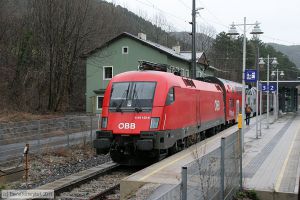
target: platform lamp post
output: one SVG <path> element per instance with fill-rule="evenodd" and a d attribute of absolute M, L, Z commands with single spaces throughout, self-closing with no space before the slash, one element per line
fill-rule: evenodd
<path fill-rule="evenodd" d="M 278 85 L 279 81 L 278 76 L 279 74 L 281 78 L 282 77 L 284 76 L 284 71 L 279 71 L 277 67 L 276 71 L 272 71 L 271 74 L 272 77 L 275 77 L 275 72 L 276 74 L 276 83 L 277 91 L 276 95 L 277 93 L 276 98 L 276 110 L 275 117 L 276 121 L 278 119 L 279 107 L 279 83 Z"/>
<path fill-rule="evenodd" d="M 267 57 L 268 58 L 259 58 L 259 66 L 262 67 L 265 65 L 265 60 L 267 63 L 267 128 L 269 128 L 269 107 L 270 109 L 269 102 L 269 68 L 270 62 L 271 64 L 274 68 L 278 65 L 277 58 L 273 57 L 274 58 L 270 58 L 269 53 Z"/>
<path fill-rule="evenodd" d="M 256 90 L 257 88 L 256 93 L 256 115 L 255 120 L 256 118 L 256 139 L 260 138 L 259 137 L 259 132 L 261 137 L 261 125 L 260 121 L 261 117 L 261 112 L 259 112 L 259 109 L 262 101 L 260 100 L 259 102 L 259 98 L 260 98 L 262 94 L 261 93 L 259 97 L 259 92 L 262 93 L 261 88 L 259 84 L 260 78 L 260 69 L 258 64 L 259 60 L 259 38 L 257 32 L 261 32 L 258 21 L 256 24 L 253 29 L 253 32 L 250 33 L 253 34 L 253 38 L 257 40 L 257 50 L 256 54 L 255 63 L 257 73 Z"/>
<path fill-rule="evenodd" d="M 243 60 L 242 79 L 242 88 L 243 86 L 242 93 L 242 124 L 241 133 L 242 143 L 243 145 L 244 137 L 245 117 L 245 77 L 246 59 L 246 26 L 249 25 L 253 25 L 255 26 L 252 31 L 251 34 L 258 35 L 263 33 L 260 29 L 259 24 L 261 24 L 257 22 L 252 24 L 247 24 L 246 21 L 246 17 L 244 17 L 244 23 L 242 24 L 236 24 L 232 23 L 228 32 L 227 35 L 233 36 L 235 35 L 239 35 L 239 34 L 236 29 L 236 26 L 243 26 Z M 243 148 L 244 150 L 244 147 Z"/>
<path fill-rule="evenodd" d="M 242 26 L 244 27 L 243 32 L 243 59 L 242 78 L 242 104 L 241 127 L 240 131 L 241 130 L 239 139 L 240 145 L 240 182 L 240 187 L 242 190 L 243 186 L 243 181 L 242 183 L 243 177 L 243 172 L 242 167 L 243 169 L 242 162 L 242 153 L 244 149 L 244 138 L 245 118 L 245 78 L 246 58 L 246 26 L 249 25 L 255 25 L 255 29 L 250 33 L 256 35 L 264 33 L 260 30 L 260 29 L 257 22 L 254 24 L 247 24 L 246 21 L 246 17 L 244 17 L 244 23 L 242 24 L 232 24 L 227 34 L 228 35 L 239 35 L 239 33 L 237 31 L 235 26 Z"/>

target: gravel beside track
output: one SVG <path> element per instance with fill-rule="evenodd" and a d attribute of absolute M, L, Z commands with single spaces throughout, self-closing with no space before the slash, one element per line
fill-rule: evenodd
<path fill-rule="evenodd" d="M 76 163 L 71 163 L 59 165 L 54 165 L 48 173 L 46 173 L 42 172 L 47 170 L 43 170 L 39 171 L 42 173 L 38 174 L 32 174 L 32 177 L 38 175 L 38 177 L 36 177 L 37 182 L 29 184 L 29 188 L 34 188 L 54 181 L 67 176 L 84 170 L 104 163 L 108 161 L 110 161 L 110 157 L 105 155 L 103 156 L 92 157 L 88 159 L 82 160 Z"/>
<path fill-rule="evenodd" d="M 126 177 L 137 171 L 138 169 L 119 167 L 117 167 L 108 172 L 104 172 L 103 174 L 99 175 L 92 180 L 85 183 L 80 184 L 75 188 L 71 189 L 71 191 L 62 193 L 58 196 L 56 196 L 56 199 L 63 200 L 79 199 L 83 200 L 92 199 L 118 199 L 120 198 L 119 193 L 119 185 L 121 180 Z M 64 189 L 68 191 L 68 188 Z"/>
<path fill-rule="evenodd" d="M 29 180 L 27 183 L 22 180 L 15 182 L 7 184 L 6 187 L 8 189 L 33 189 L 35 188 L 65 177 L 78 172 L 100 165 L 112 160 L 109 155 L 100 155 L 96 156 L 93 149 L 88 146 L 84 147 L 81 145 L 76 145 L 69 148 L 64 148 L 58 149 L 54 151 L 49 151 L 45 153 L 41 153 L 40 155 L 31 155 L 29 163 Z"/>

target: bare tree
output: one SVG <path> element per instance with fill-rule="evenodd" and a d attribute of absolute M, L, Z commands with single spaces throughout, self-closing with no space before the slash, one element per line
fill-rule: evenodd
<path fill-rule="evenodd" d="M 82 52 L 89 34 L 89 30 L 86 26 L 86 21 L 89 4 L 88 0 L 80 1 L 82 0 L 73 0 L 75 1 L 67 0 L 63 1 L 57 0 L 47 0 L 43 1 L 35 0 L 32 2 L 33 24 L 37 41 L 40 47 L 40 55 L 46 59 L 44 63 L 48 68 L 48 82 L 49 80 L 48 89 L 48 109 L 55 111 L 63 109 L 68 105 L 71 92 L 71 84 L 73 80 L 73 75 L 79 56 Z"/>
<path fill-rule="evenodd" d="M 216 34 L 216 30 L 211 26 L 206 26 L 199 24 L 197 26 L 198 35 L 197 33 L 196 38 L 196 43 L 197 51 L 201 51 L 206 53 L 208 54 L 211 50 L 214 40 Z"/>

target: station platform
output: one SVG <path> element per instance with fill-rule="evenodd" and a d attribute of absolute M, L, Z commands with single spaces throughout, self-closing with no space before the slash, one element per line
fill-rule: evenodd
<path fill-rule="evenodd" d="M 250 122 L 250 126 L 245 126 L 243 163 L 243 187 L 248 190 L 254 190 L 262 200 L 267 199 L 297 199 L 298 195 L 300 171 L 300 113 L 289 113 L 281 116 L 278 120 L 274 121 L 271 115 L 269 128 L 267 128 L 265 116 L 260 120 L 262 123 L 261 136 L 256 137 L 256 119 L 252 118 Z M 170 188 L 181 182 L 181 167 L 191 162 L 197 157 L 204 155 L 214 150 L 220 146 L 221 138 L 231 134 L 238 130 L 236 125 L 221 132 L 216 135 L 190 147 L 189 148 L 163 160 L 148 167 L 122 180 L 120 187 L 121 199 L 127 199 L 138 192 L 141 187 L 152 188 L 151 193 L 147 199 L 155 199 L 153 196 L 163 190 L 160 188 Z"/>

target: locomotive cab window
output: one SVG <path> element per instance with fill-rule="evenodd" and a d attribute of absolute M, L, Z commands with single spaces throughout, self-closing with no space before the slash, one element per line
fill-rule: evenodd
<path fill-rule="evenodd" d="M 154 96 L 156 84 L 155 82 L 122 82 L 118 83 L 113 83 L 112 88 L 110 102 L 110 108 L 112 111 L 121 112 L 125 111 L 130 112 L 134 111 L 139 112 L 151 110 L 153 103 Z"/>
<path fill-rule="evenodd" d="M 175 100 L 175 96 L 174 87 L 170 88 L 168 92 L 166 101 L 166 105 L 168 105 L 172 104 Z"/>

